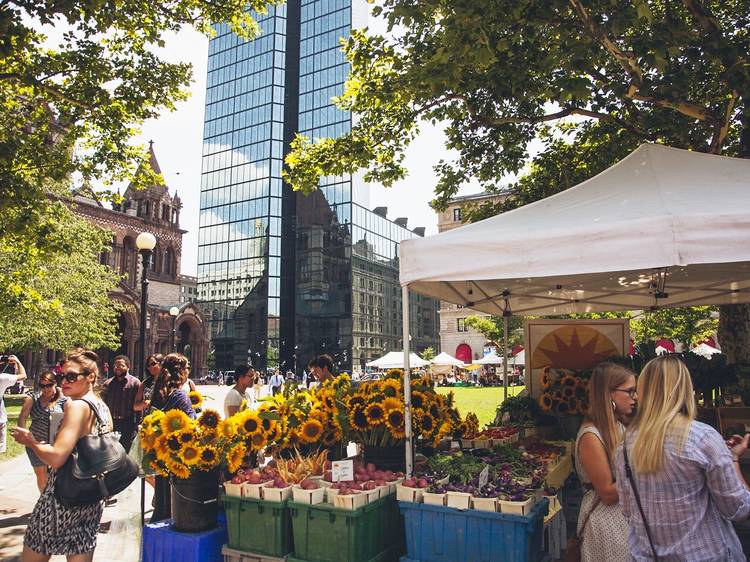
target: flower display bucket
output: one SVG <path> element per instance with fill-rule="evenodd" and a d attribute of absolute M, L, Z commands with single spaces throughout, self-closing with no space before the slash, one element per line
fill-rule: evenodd
<path fill-rule="evenodd" d="M 400 471 L 405 472 L 405 444 L 394 446 L 386 446 L 364 445 L 364 462 L 374 464 L 382 470 Z"/>
<path fill-rule="evenodd" d="M 186 479 L 171 478 L 171 506 L 174 525 L 175 530 L 183 532 L 201 532 L 214 528 L 217 523 L 219 484 L 219 469 L 214 469 L 207 472 L 200 471 L 196 472 Z"/>
<path fill-rule="evenodd" d="M 563 439 L 568 441 L 575 440 L 578 432 L 583 422 L 583 415 L 565 414 L 557 417 L 561 435 Z"/>

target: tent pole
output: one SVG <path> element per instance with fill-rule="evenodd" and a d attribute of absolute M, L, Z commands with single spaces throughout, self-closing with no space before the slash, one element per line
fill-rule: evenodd
<path fill-rule="evenodd" d="M 411 477 L 413 470 L 413 458 L 411 396 L 411 389 L 410 385 L 411 381 L 410 364 L 410 330 L 409 307 L 409 296 L 408 285 L 402 286 L 402 312 L 403 328 L 404 378 L 403 377 L 405 410 L 404 416 L 405 430 L 405 451 L 406 455 L 405 462 L 406 473 L 407 477 Z"/>
<path fill-rule="evenodd" d="M 508 370 L 507 366 L 508 356 L 508 338 L 509 318 L 506 316 L 504 316 L 504 346 L 503 369 L 504 399 L 505 401 L 508 396 Z"/>

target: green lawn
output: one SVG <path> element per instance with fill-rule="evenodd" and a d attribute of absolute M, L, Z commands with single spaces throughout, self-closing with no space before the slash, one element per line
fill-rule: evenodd
<path fill-rule="evenodd" d="M 6 402 L 5 407 L 8 418 L 7 435 L 7 446 L 6 453 L 0 455 L 0 461 L 9 459 L 24 452 L 25 448 L 17 443 L 11 436 L 11 431 L 16 425 L 17 419 L 21 409 L 21 405 L 8 405 Z"/>
<path fill-rule="evenodd" d="M 503 387 L 481 387 L 477 388 L 467 387 L 438 387 L 437 391 L 442 394 L 447 394 L 453 391 L 455 398 L 455 404 L 463 418 L 467 413 L 474 412 L 477 416 L 481 426 L 491 423 L 494 420 L 496 409 L 503 401 L 504 391 Z M 514 396 L 520 393 L 526 387 L 522 386 L 512 386 L 508 388 L 508 396 Z"/>

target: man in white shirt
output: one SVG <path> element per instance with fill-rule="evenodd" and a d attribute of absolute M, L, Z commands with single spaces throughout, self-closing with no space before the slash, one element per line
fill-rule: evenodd
<path fill-rule="evenodd" d="M 255 379 L 255 372 L 250 366 L 242 365 L 235 368 L 236 384 L 228 391 L 224 401 L 224 409 L 225 419 L 231 416 L 239 411 L 243 401 L 247 401 L 249 406 L 252 399 L 248 400 L 247 389 L 253 386 Z"/>
<path fill-rule="evenodd" d="M 279 371 L 275 371 L 274 375 L 271 378 L 269 383 L 271 387 L 272 393 L 274 395 L 280 392 L 282 387 L 284 383 L 284 378 Z"/>
<path fill-rule="evenodd" d="M 7 423 L 8 421 L 3 398 L 6 390 L 14 385 L 19 381 L 26 379 L 26 372 L 23 366 L 19 360 L 15 355 L 9 355 L 7 360 L 0 364 L 0 454 L 6 453 L 7 444 Z"/>

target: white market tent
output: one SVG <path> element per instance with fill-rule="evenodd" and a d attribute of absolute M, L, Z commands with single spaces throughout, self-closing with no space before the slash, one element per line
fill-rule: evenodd
<path fill-rule="evenodd" d="M 404 352 L 392 351 L 380 358 L 365 364 L 368 366 L 380 369 L 387 369 L 404 368 Z M 431 363 L 422 359 L 413 352 L 409 354 L 409 366 L 418 368 L 426 366 Z"/>
<path fill-rule="evenodd" d="M 466 366 L 464 362 L 452 356 L 445 352 L 441 352 L 440 354 L 435 357 L 431 360 L 431 364 L 437 366 L 451 366 L 462 367 Z"/>
<path fill-rule="evenodd" d="M 720 350 L 709 345 L 705 343 L 702 343 L 691 349 L 690 348 L 690 352 L 704 357 L 709 359 L 715 354 L 720 354 L 721 352 Z"/>
<path fill-rule="evenodd" d="M 402 241 L 400 267 L 404 328 L 408 332 L 408 290 L 497 315 L 528 314 L 545 315 L 612 310 L 649 310 L 660 307 L 742 303 L 750 299 L 750 161 L 645 144 L 604 172 L 563 192 L 512 211 L 427 238 Z M 405 384 L 407 438 L 411 440 L 409 384 Z M 407 446 L 407 470 L 411 471 L 411 448 Z"/>
<path fill-rule="evenodd" d="M 518 354 L 511 358 L 509 363 L 515 365 L 521 365 L 525 364 L 525 350 L 521 350 Z"/>
<path fill-rule="evenodd" d="M 503 363 L 503 358 L 499 356 L 493 351 L 487 355 L 480 359 L 474 361 L 474 364 L 483 365 L 498 365 Z"/>

